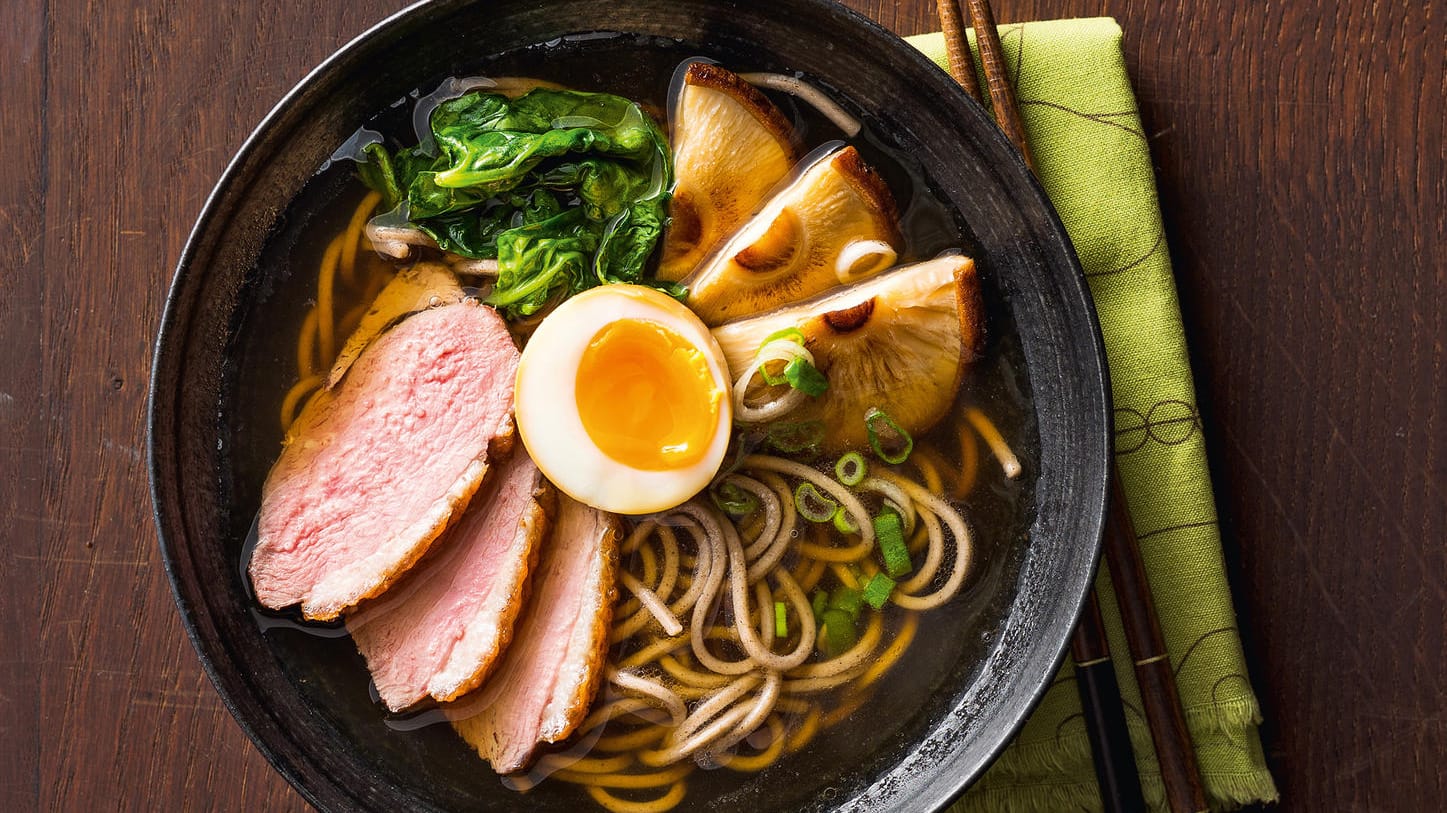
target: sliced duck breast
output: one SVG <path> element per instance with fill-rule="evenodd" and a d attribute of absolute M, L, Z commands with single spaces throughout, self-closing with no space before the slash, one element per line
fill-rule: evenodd
<path fill-rule="evenodd" d="M 390 326 L 409 314 L 440 305 L 459 302 L 465 298 L 465 293 L 456 276 L 447 266 L 440 263 L 419 262 L 400 270 L 376 296 L 334 361 L 324 384 L 327 389 L 333 389 L 366 347 Z"/>
<path fill-rule="evenodd" d="M 259 602 L 275 610 L 299 604 L 308 619 L 330 620 L 364 599 L 379 594 L 421 556 L 478 489 L 487 468 L 490 449 L 509 447 L 513 436 L 511 411 L 518 352 L 501 318 L 491 308 L 469 301 L 416 313 L 379 337 L 360 356 L 331 397 L 319 397 L 301 413 L 264 487 L 256 545 L 248 569 Z"/>
<path fill-rule="evenodd" d="M 557 518 L 552 532 L 543 544 L 538 566 L 516 636 L 504 655 L 500 666 L 462 710 L 478 712 L 453 722 L 455 729 L 500 773 L 514 773 L 526 767 L 541 744 L 558 742 L 569 736 L 583 720 L 602 680 L 614 599 L 620 525 L 617 518 L 560 494 Z"/>
<path fill-rule="evenodd" d="M 516 453 L 496 466 L 462 518 L 439 539 L 431 553 L 382 595 L 348 615 L 347 627 L 368 665 L 379 694 L 389 708 L 397 712 L 429 697 L 448 702 L 481 684 L 512 638 L 517 614 L 523 605 L 530 573 L 536 561 L 539 540 L 545 535 L 555 504 L 552 488 L 526 454 Z"/>

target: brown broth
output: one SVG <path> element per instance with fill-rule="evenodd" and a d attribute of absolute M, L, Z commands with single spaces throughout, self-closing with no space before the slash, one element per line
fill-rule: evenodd
<path fill-rule="evenodd" d="M 942 688 L 965 683 L 997 639 L 996 632 L 1011 601 L 1033 505 L 1034 462 L 1038 445 L 1018 335 L 985 261 L 981 267 L 989 324 L 986 356 L 970 369 L 949 417 L 916 441 L 919 448 L 933 448 L 945 461 L 958 461 L 957 419 L 967 407 L 978 406 L 991 416 L 1026 468 L 1020 479 L 1007 479 L 983 442 L 979 444 L 978 482 L 960 505 L 975 535 L 975 565 L 960 594 L 946 606 L 923 613 L 916 641 L 855 713 L 816 737 L 809 747 L 751 775 L 722 770 L 695 772 L 689 780 L 688 806 L 712 799 L 753 800 L 800 810 L 848 798 L 909 748 L 925 725 L 945 712 L 954 696 Z M 242 339 L 224 442 L 232 447 L 230 539 L 244 590 L 251 590 L 245 574 L 262 482 L 281 444 L 278 404 L 295 377 L 295 342 L 302 320 L 315 298 L 316 270 L 327 242 L 343 229 L 364 191 L 346 160 L 322 168 L 284 215 L 257 268 L 266 291 L 237 333 Z M 392 781 L 460 809 L 494 809 L 510 800 L 488 801 L 499 781 L 445 723 L 445 714 L 435 708 L 402 715 L 388 714 L 377 700 L 362 659 L 340 627 L 301 623 L 295 614 L 258 610 L 253 611 L 276 655 L 303 694 Z M 585 60 L 565 43 L 508 55 L 479 73 L 540 76 L 580 89 L 613 92 L 662 109 L 673 68 L 692 52 L 674 43 L 651 42 L 644 49 L 624 38 L 617 45 L 625 70 L 602 72 L 595 42 Z M 970 231 L 931 190 L 927 173 L 866 115 L 863 132 L 849 141 L 882 173 L 899 203 L 906 248 L 899 262 L 926 259 L 948 248 L 974 249 Z M 842 136 L 831 123 L 791 96 L 768 92 L 811 146 Z M 428 87 L 381 112 L 366 126 L 410 145 L 412 104 Z M 579 787 L 546 781 L 528 794 L 528 805 L 560 810 L 588 802 Z M 828 707 L 853 702 L 846 688 L 827 695 Z M 338 314 L 362 302 L 354 295 L 340 294 Z M 885 609 L 887 625 L 897 626 L 902 613 L 892 605 Z M 725 65 L 736 70 L 781 68 L 777 65 Z M 382 263 L 368 261 L 369 273 L 384 273 Z"/>

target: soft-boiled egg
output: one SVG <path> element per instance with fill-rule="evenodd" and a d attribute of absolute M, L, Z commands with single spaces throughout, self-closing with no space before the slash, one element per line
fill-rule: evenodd
<path fill-rule="evenodd" d="M 685 306 L 659 291 L 635 285 L 615 284 L 591 289 L 564 302 L 540 323 L 521 355 L 516 380 L 515 413 L 519 435 L 540 470 L 560 489 L 581 502 L 615 513 L 640 514 L 673 508 L 705 488 L 720 467 L 728 446 L 731 422 L 730 378 L 722 352 L 705 325 Z"/>

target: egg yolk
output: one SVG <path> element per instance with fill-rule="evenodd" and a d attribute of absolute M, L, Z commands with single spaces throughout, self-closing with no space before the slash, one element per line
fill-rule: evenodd
<path fill-rule="evenodd" d="M 697 347 L 660 322 L 630 319 L 612 322 L 597 333 L 583 353 L 576 375 L 576 406 L 585 431 L 602 452 L 618 462 L 642 470 L 671 470 L 693 465 L 705 455 L 717 428 L 722 394 L 715 385 L 705 357 Z"/>

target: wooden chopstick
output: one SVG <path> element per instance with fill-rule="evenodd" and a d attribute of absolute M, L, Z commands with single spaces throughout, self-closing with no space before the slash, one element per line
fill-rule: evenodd
<path fill-rule="evenodd" d="M 1146 809 L 1126 722 L 1123 702 L 1107 640 L 1096 594 L 1093 588 L 1088 594 L 1085 608 L 1072 636 L 1071 650 L 1087 736 L 1090 742 L 1093 763 L 1104 810 L 1108 813 L 1135 813 Z"/>
<path fill-rule="evenodd" d="M 948 67 L 951 75 L 976 101 L 984 102 L 976 75 L 975 66 L 970 50 L 961 11 L 958 0 L 938 0 L 938 13 L 945 41 Z"/>
<path fill-rule="evenodd" d="M 1112 496 L 1105 550 L 1124 623 L 1170 809 L 1175 813 L 1197 813 L 1208 810 L 1194 749 L 1189 735 L 1129 511 L 1121 488 L 1118 468 L 1111 463 Z M 1124 718 L 1118 688 L 1105 685 L 1115 682 L 1094 592 L 1073 637 L 1072 648 L 1102 796 L 1107 810 L 1141 810 L 1139 779 L 1124 731 Z M 1008 76 L 995 20 L 988 0 L 965 0 L 975 32 L 996 121 L 1033 172 L 1035 168 L 1013 87 Z M 960 27 L 950 28 L 946 6 L 959 14 L 952 0 L 938 0 L 949 54 L 958 48 L 968 55 L 967 41 Z"/>
<path fill-rule="evenodd" d="M 1008 138 L 1021 154 L 1027 166 L 1034 170 L 1033 156 L 1028 144 L 1013 87 L 1010 82 L 996 25 L 988 0 L 966 0 L 975 32 L 986 82 L 997 123 Z"/>
<path fill-rule="evenodd" d="M 1160 627 L 1151 590 L 1117 468 L 1113 463 L 1109 523 L 1104 542 L 1105 552 L 1135 668 L 1135 672 L 1158 761 L 1169 807 L 1173 813 L 1200 813 L 1208 810 L 1194 749 L 1180 701 L 1168 651 Z"/>
<path fill-rule="evenodd" d="M 1072 634 L 1071 650 L 1075 668 L 1076 683 L 1104 810 L 1108 813 L 1136 813 L 1145 809 L 1138 771 L 1126 724 L 1124 708 L 1095 592 L 1093 587 L 1088 594 L 1086 606 Z M 975 67 L 956 0 L 938 0 L 938 8 L 951 75 L 978 101 L 983 102 L 975 75 Z M 1002 112 L 1018 121 L 1013 128 L 1015 145 L 1033 172 L 1033 162 L 1008 82 L 999 75 L 1004 61 L 1000 59 L 998 35 L 990 25 L 996 69 L 988 69 L 987 80 L 992 88 L 992 104 L 999 122 Z M 977 40 L 983 46 L 984 41 L 977 27 Z M 1004 95 L 995 89 L 998 85 L 1005 88 Z"/>

